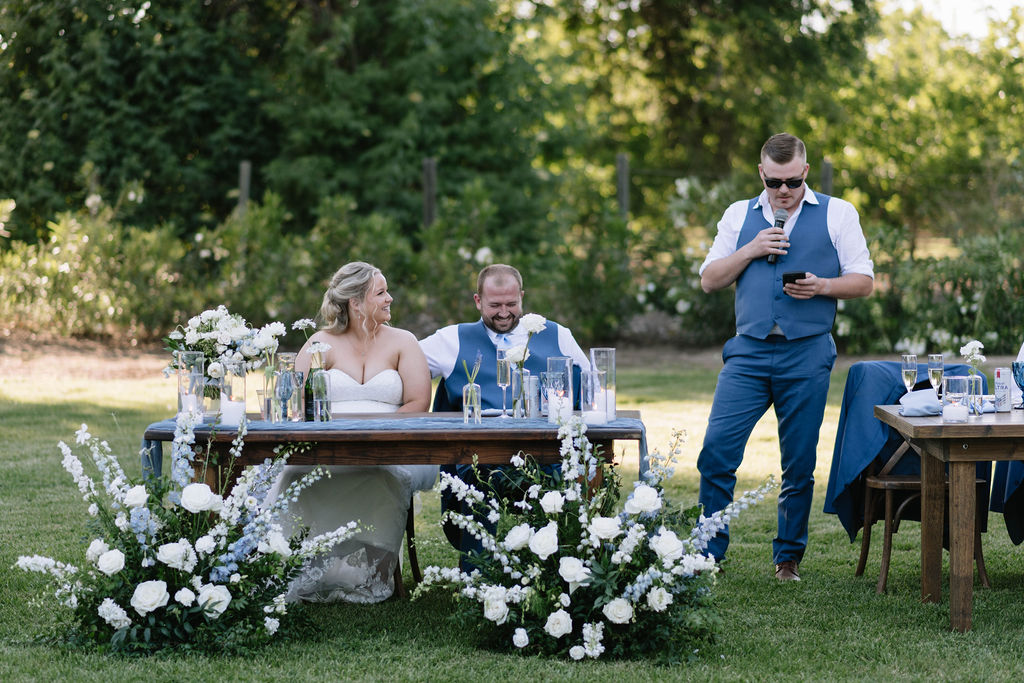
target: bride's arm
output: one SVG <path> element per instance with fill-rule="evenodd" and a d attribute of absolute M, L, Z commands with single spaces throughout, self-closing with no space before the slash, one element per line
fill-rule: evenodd
<path fill-rule="evenodd" d="M 430 392 L 431 388 L 430 379 L 430 374 L 425 356 L 412 332 L 401 330 L 401 341 L 399 353 L 398 371 L 403 381 L 403 403 L 398 412 L 426 412 L 429 408 Z"/>

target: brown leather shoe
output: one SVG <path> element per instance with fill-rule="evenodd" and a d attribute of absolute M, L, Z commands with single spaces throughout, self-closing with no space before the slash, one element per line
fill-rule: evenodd
<path fill-rule="evenodd" d="M 780 581 L 800 581 L 797 562 L 791 560 L 789 561 L 784 561 L 775 565 L 775 578 Z"/>

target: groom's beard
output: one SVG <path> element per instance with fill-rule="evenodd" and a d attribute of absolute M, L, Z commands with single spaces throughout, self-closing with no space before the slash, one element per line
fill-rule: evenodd
<path fill-rule="evenodd" d="M 510 332 L 516 327 L 519 321 L 520 316 L 511 315 L 507 318 L 483 318 L 484 325 L 496 333 L 502 334 Z"/>

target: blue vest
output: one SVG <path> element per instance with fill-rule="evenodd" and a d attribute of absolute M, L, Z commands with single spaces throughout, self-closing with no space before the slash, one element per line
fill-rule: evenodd
<path fill-rule="evenodd" d="M 806 271 L 823 278 L 839 277 L 841 271 L 838 255 L 830 237 L 827 224 L 827 209 L 830 197 L 816 192 L 819 204 L 804 203 L 797 221 L 790 234 L 790 246 L 786 255 L 779 255 L 775 264 L 769 264 L 766 258 L 759 258 L 751 262 L 737 280 L 735 307 L 737 333 L 760 339 L 766 338 L 776 323 L 788 339 L 796 339 L 831 331 L 836 313 L 836 298 L 816 296 L 808 300 L 797 300 L 783 293 L 782 273 L 793 271 Z M 766 222 L 756 198 L 750 201 L 748 212 L 737 241 L 737 249 L 751 241 L 759 232 L 773 224 Z"/>
<path fill-rule="evenodd" d="M 453 371 L 445 380 L 445 388 L 450 404 L 460 410 L 462 405 L 462 390 L 468 380 L 463 367 L 463 360 L 471 372 L 478 349 L 482 355 L 481 365 L 475 380 L 481 386 L 481 409 L 500 409 L 502 405 L 502 390 L 497 384 L 496 346 L 491 340 L 482 321 L 474 323 L 463 323 L 458 325 L 459 349 Z M 524 366 L 535 376 L 547 370 L 547 357 L 563 355 L 558 346 L 558 325 L 549 320 L 544 330 L 533 335 L 529 342 L 529 356 Z M 511 409 L 511 387 L 506 390 L 506 407 Z M 574 377 L 574 393 L 578 384 L 578 377 Z"/>

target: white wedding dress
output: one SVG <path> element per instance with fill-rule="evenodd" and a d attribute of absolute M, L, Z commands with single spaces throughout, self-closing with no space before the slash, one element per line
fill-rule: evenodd
<path fill-rule="evenodd" d="M 291 601 L 373 603 L 387 599 L 394 593 L 394 572 L 401 559 L 403 538 L 411 496 L 414 491 L 431 489 L 437 477 L 439 467 L 427 465 L 383 466 L 329 466 L 331 477 L 324 477 L 300 493 L 298 501 L 291 503 L 283 520 L 285 536 L 289 536 L 301 525 L 310 526 L 310 537 L 333 530 L 353 520 L 358 521 L 361 529 L 356 536 L 338 545 L 330 553 L 316 557 L 292 583 L 287 597 Z M 402 403 L 403 385 L 400 374 L 392 369 L 383 371 L 361 384 L 340 369 L 330 368 L 329 373 L 332 413 L 395 412 Z M 312 470 L 313 466 L 287 466 L 266 497 L 268 506 L 291 483 Z"/>

